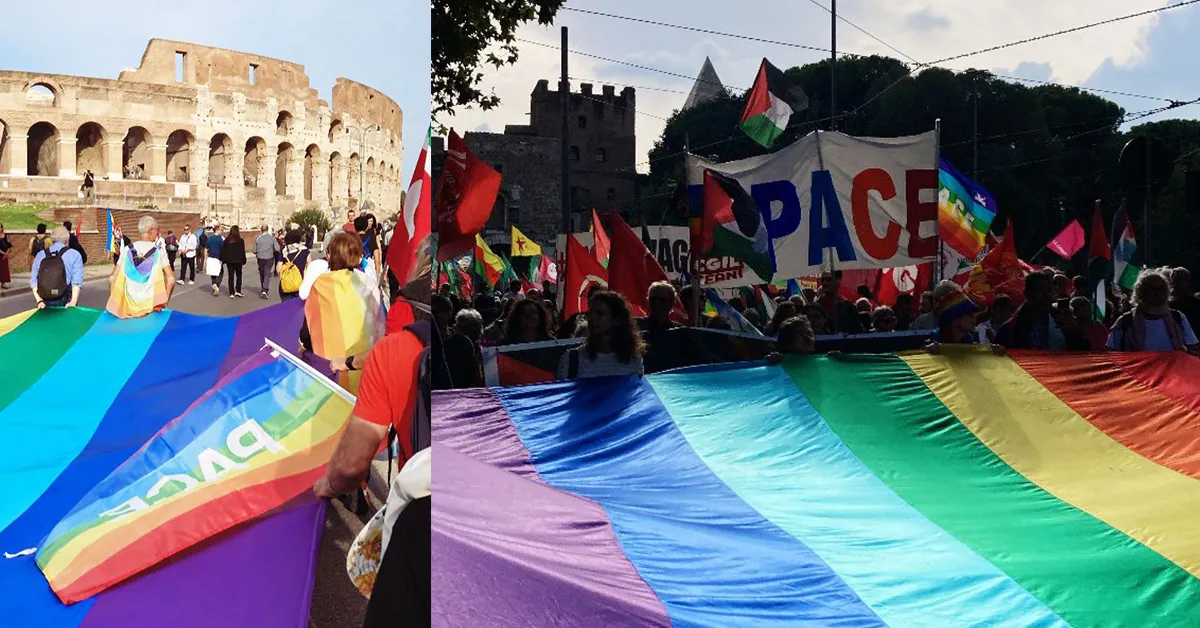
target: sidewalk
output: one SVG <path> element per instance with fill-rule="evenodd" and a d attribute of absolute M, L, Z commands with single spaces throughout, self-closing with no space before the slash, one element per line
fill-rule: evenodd
<path fill-rule="evenodd" d="M 12 273 L 12 280 L 8 288 L 0 289 L 0 299 L 21 294 L 29 296 L 31 273 Z M 84 284 L 100 279 L 105 279 L 112 273 L 112 264 L 97 264 L 84 266 Z"/>

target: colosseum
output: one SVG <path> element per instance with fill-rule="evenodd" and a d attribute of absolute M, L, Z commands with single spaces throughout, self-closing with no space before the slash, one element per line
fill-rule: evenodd
<path fill-rule="evenodd" d="M 121 71 L 117 80 L 0 70 L 0 201 L 79 205 L 83 175 L 90 169 L 95 179 L 93 206 L 153 209 L 216 216 L 224 224 L 279 226 L 295 210 L 311 207 L 338 216 L 369 201 L 384 216 L 399 210 L 401 188 L 402 112 L 395 102 L 374 88 L 340 77 L 332 88 L 332 107 L 311 87 L 303 65 L 252 54 L 155 38 L 149 42 L 138 68 Z"/>

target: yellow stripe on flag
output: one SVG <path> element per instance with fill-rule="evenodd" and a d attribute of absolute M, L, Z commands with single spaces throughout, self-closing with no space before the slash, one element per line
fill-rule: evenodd
<path fill-rule="evenodd" d="M 1200 573 L 1200 482 L 1159 465 L 1130 450 L 1087 421 L 1008 358 L 964 360 L 964 350 L 953 347 L 938 357 L 921 351 L 901 356 L 950 411 L 983 443 L 1013 469 L 1058 498 L 1116 528 L 1196 576 Z"/>
<path fill-rule="evenodd" d="M 511 252 L 510 257 L 539 256 L 542 254 L 541 246 L 526 236 L 514 225 L 511 228 Z"/>
<path fill-rule="evenodd" d="M 39 310 L 31 309 L 29 310 L 0 319 L 0 338 L 18 327 Z"/>

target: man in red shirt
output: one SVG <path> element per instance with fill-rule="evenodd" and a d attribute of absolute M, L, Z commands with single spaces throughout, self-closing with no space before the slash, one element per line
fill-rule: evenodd
<path fill-rule="evenodd" d="M 356 216 L 355 210 L 351 209 L 347 211 L 347 221 L 342 227 L 342 231 L 349 233 L 357 233 L 354 225 L 354 221 Z"/>

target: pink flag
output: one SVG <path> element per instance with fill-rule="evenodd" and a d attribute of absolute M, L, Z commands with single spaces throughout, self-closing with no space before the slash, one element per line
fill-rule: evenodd
<path fill-rule="evenodd" d="M 1065 259 L 1069 259 L 1085 245 L 1085 233 L 1081 225 L 1077 220 L 1073 221 L 1045 246 Z"/>

